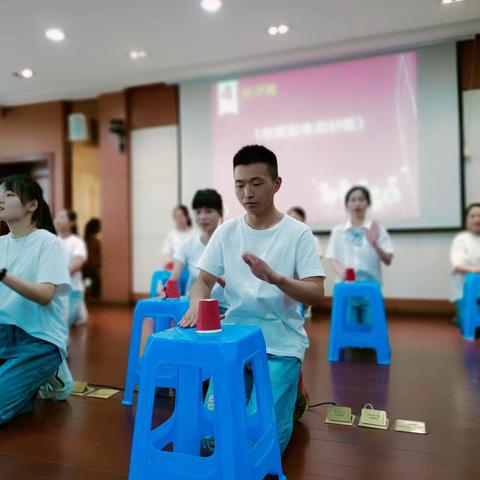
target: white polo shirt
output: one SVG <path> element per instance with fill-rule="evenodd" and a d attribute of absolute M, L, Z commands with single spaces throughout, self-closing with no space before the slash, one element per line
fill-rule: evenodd
<path fill-rule="evenodd" d="M 354 268 L 357 280 L 366 281 L 373 280 L 381 282 L 381 263 L 377 253 L 366 237 L 366 231 L 372 227 L 372 221 L 366 220 L 361 227 L 353 227 L 350 220 L 332 229 L 325 257 L 336 260 L 344 268 Z M 377 243 L 379 247 L 387 253 L 393 254 L 394 251 L 390 236 L 384 227 L 380 226 L 379 237 Z"/>
<path fill-rule="evenodd" d="M 475 235 L 468 231 L 464 231 L 455 236 L 452 243 L 450 253 L 450 260 L 452 268 L 451 275 L 451 300 L 454 302 L 462 298 L 463 294 L 463 286 L 465 274 L 453 271 L 455 268 L 462 265 L 475 265 L 480 266 L 480 235 Z"/>
<path fill-rule="evenodd" d="M 63 238 L 59 237 L 61 240 L 64 247 L 68 268 L 76 257 L 81 258 L 85 260 L 87 259 L 87 252 L 86 245 L 83 239 L 76 235 L 71 234 L 67 237 Z M 84 289 L 82 278 L 82 274 L 81 270 L 80 270 L 71 275 L 71 285 L 72 291 L 83 291 Z"/>
<path fill-rule="evenodd" d="M 275 355 L 292 356 L 303 360 L 305 350 L 308 346 L 308 338 L 304 329 L 304 319 L 300 312 L 300 304 L 284 293 L 276 286 L 255 277 L 241 255 L 246 252 L 251 253 L 261 258 L 277 273 L 292 278 L 325 277 L 324 271 L 312 233 L 309 227 L 286 214 L 278 223 L 268 229 L 258 230 L 254 229 L 247 224 L 243 216 L 226 222 L 216 229 L 196 267 L 217 277 L 226 276 L 225 296 L 230 305 L 224 322 L 257 326 L 261 329 L 264 336 L 268 353 Z"/>

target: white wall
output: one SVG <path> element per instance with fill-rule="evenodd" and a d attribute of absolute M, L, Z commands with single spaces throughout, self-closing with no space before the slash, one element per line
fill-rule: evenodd
<path fill-rule="evenodd" d="M 178 158 L 177 149 L 177 126 L 166 126 L 134 130 L 131 136 L 131 175 L 132 183 L 131 187 L 132 201 L 132 255 L 133 289 L 134 293 L 144 293 L 149 291 L 150 278 L 153 270 L 161 268 L 163 264 L 161 250 L 166 233 L 173 227 L 171 219 L 171 212 L 177 201 L 177 180 L 178 176 L 177 165 Z"/>

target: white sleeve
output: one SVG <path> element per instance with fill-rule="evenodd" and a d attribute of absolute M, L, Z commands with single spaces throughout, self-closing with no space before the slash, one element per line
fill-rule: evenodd
<path fill-rule="evenodd" d="M 306 230 L 301 234 L 297 244 L 295 266 L 295 272 L 300 280 L 309 277 L 325 277 L 325 273 L 316 246 L 315 240 L 311 230 Z"/>
<path fill-rule="evenodd" d="M 188 252 L 190 241 L 188 240 L 175 249 L 173 253 L 173 260 L 181 263 L 185 265 L 189 264 L 188 260 L 189 254 L 188 256 Z"/>
<path fill-rule="evenodd" d="M 77 257 L 81 257 L 81 258 L 86 260 L 87 258 L 87 251 L 85 242 L 79 237 L 77 237 L 72 250 L 72 258 Z"/>
<path fill-rule="evenodd" d="M 450 259 L 452 267 L 455 268 L 462 265 L 468 264 L 468 253 L 463 239 L 461 234 L 455 237 L 452 243 L 450 251 Z"/>
<path fill-rule="evenodd" d="M 325 256 L 327 258 L 333 259 L 338 261 L 339 254 L 338 247 L 339 237 L 337 229 L 333 229 L 330 235 L 328 243 L 327 250 Z"/>
<path fill-rule="evenodd" d="M 162 249 L 162 254 L 166 256 L 171 256 L 173 253 L 173 251 L 172 232 L 168 232 L 164 241 L 164 243 Z"/>
<path fill-rule="evenodd" d="M 70 277 L 67 266 L 67 261 L 65 255 L 65 251 L 60 240 L 54 238 L 46 241 L 41 250 L 38 265 L 38 272 L 36 280 L 37 283 L 50 283 L 57 286 L 57 291 L 61 294 L 65 294 L 69 292 L 70 288 Z"/>
<path fill-rule="evenodd" d="M 197 268 L 217 277 L 221 277 L 225 272 L 223 249 L 223 240 L 221 232 L 221 228 L 217 228 L 207 244 L 205 249 L 196 266 Z"/>
<path fill-rule="evenodd" d="M 381 227 L 380 228 L 380 232 L 378 241 L 378 245 L 381 249 L 387 253 L 392 254 L 394 253 L 394 250 L 390 235 L 388 233 L 385 228 Z"/>

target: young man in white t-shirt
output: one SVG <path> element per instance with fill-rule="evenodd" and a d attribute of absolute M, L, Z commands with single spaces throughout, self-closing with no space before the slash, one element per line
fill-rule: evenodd
<path fill-rule="evenodd" d="M 275 154 L 263 146 L 254 145 L 243 147 L 233 158 L 236 197 L 246 210 L 246 215 L 227 222 L 216 229 L 197 265 L 200 270 L 198 278 L 191 291 L 190 307 L 180 323 L 183 327 L 195 326 L 197 319 L 198 300 L 208 297 L 218 278 L 225 277 L 225 296 L 230 305 L 225 318 L 226 323 L 253 325 L 261 328 L 266 342 L 280 448 L 283 452 L 289 441 L 293 427 L 293 417 L 300 369 L 308 343 L 308 338 L 303 326 L 304 320 L 300 312 L 300 303 L 318 306 L 323 298 L 324 272 L 311 230 L 305 225 L 277 210 L 274 203 L 274 197 L 282 185 Z"/>

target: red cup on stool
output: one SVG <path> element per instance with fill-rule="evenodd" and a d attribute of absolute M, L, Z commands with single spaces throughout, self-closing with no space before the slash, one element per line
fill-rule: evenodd
<path fill-rule="evenodd" d="M 351 282 L 355 281 L 356 278 L 355 271 L 353 268 L 347 268 L 345 271 L 344 277 L 344 281 L 349 281 Z"/>
<path fill-rule="evenodd" d="M 197 333 L 216 333 L 221 331 L 220 315 L 219 310 L 219 304 L 218 299 L 203 299 L 199 301 L 198 308 L 197 319 L 197 323 L 196 327 Z"/>
<path fill-rule="evenodd" d="M 166 298 L 179 298 L 180 296 L 178 285 L 178 281 L 176 280 L 170 279 L 166 281 L 165 290 Z"/>

